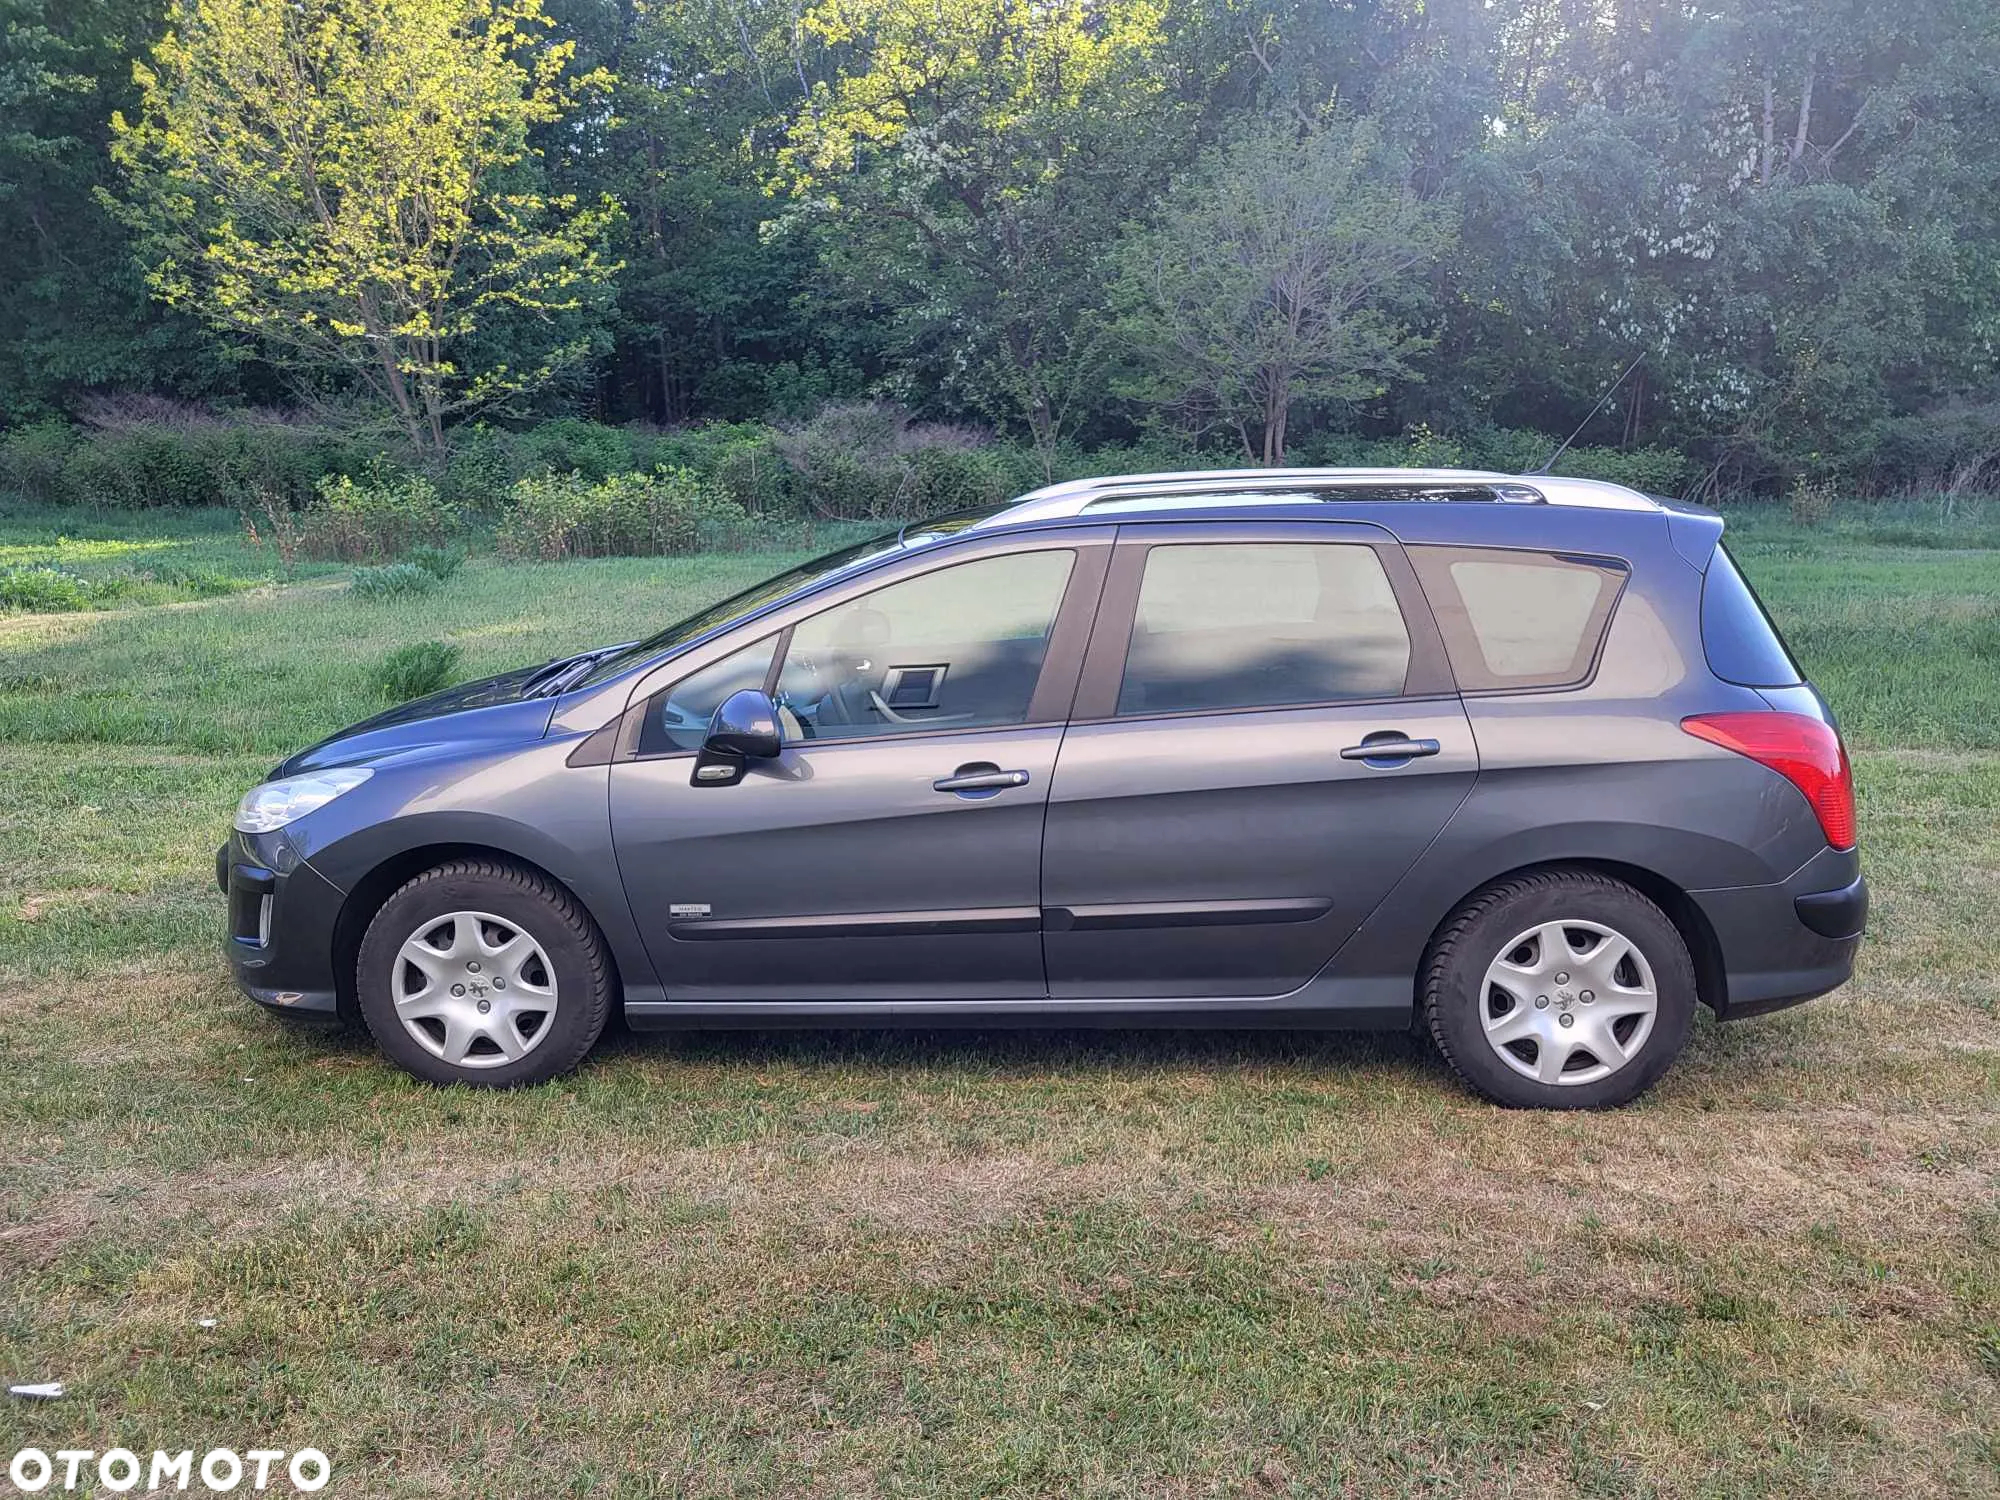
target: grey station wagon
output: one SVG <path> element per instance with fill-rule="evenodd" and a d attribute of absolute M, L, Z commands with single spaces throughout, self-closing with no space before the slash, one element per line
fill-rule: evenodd
<path fill-rule="evenodd" d="M 1848 761 L 1835 726 L 1721 544 L 1719 516 L 1598 482 L 1453 471 L 1266 471 L 1121 477 L 1057 485 L 1005 506 L 922 523 L 791 571 L 649 637 L 453 689 L 379 715 L 287 760 L 245 798 L 218 862 L 238 983 L 273 1010 L 363 1021 L 388 1057 L 424 1079 L 499 1087 L 546 1080 L 579 1064 L 617 1008 L 632 1027 L 1000 1023 L 1423 1028 L 1469 1086 L 1507 1105 L 1592 1108 L 1632 1100 L 1683 1048 L 1699 1001 L 1728 1021 L 1821 995 L 1849 978 L 1866 913 Z"/>

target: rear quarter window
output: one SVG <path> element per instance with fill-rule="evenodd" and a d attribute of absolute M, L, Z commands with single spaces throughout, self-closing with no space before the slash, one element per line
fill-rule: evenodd
<path fill-rule="evenodd" d="M 1525 550 L 1419 545 L 1408 549 L 1439 625 L 1458 684 L 1467 692 L 1572 687 L 1588 679 L 1628 572 L 1621 562 Z"/>
<path fill-rule="evenodd" d="M 1711 671 L 1724 681 L 1755 687 L 1796 686 L 1803 678 L 1765 609 L 1727 552 L 1718 544 L 1705 575 L 1702 593 L 1702 632 L 1704 651 Z"/>

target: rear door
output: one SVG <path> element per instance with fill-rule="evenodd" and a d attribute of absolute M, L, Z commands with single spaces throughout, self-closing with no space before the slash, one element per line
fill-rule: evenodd
<path fill-rule="evenodd" d="M 1122 526 L 1056 771 L 1043 848 L 1044 951 L 1053 998 L 1265 997 L 1290 992 L 1311 979 L 1433 839 L 1469 791 L 1479 762 L 1434 623 L 1401 547 L 1380 527 L 1325 522 Z"/>

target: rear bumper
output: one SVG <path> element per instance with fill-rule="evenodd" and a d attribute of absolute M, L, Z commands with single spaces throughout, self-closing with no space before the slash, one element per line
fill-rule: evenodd
<path fill-rule="evenodd" d="M 296 855 L 278 834 L 251 838 L 238 834 L 217 852 L 217 881 L 227 899 L 227 926 L 223 941 L 236 984 L 246 996 L 275 1012 L 300 1018 L 335 1019 L 339 1011 L 332 967 L 333 933 L 343 894 Z"/>
<path fill-rule="evenodd" d="M 1866 919 L 1868 892 L 1856 852 L 1828 850 L 1813 859 L 1789 880 L 1775 885 L 1689 892 L 1716 936 L 1722 974 L 1716 1009 L 1721 1020 L 1736 1020 L 1791 1006 L 1828 993 L 1851 978 Z"/>

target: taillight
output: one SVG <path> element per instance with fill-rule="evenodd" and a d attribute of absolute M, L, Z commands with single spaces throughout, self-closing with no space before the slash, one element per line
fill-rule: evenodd
<path fill-rule="evenodd" d="M 1779 711 L 1703 714 L 1682 719 L 1682 728 L 1690 734 L 1754 760 L 1780 774 L 1797 786 L 1814 810 L 1828 843 L 1836 849 L 1851 849 L 1856 843 L 1855 803 L 1851 767 L 1842 742 L 1834 728 L 1811 716 Z"/>

